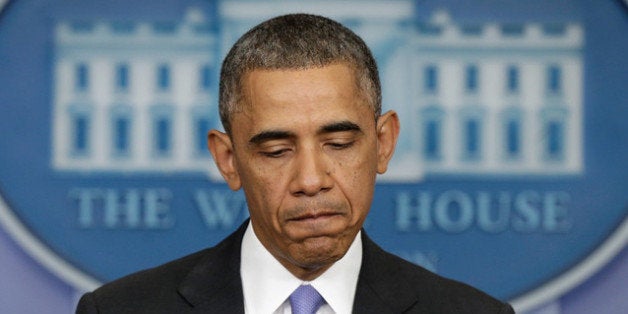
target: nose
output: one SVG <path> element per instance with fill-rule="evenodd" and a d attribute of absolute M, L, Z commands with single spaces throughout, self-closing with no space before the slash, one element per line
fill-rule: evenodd
<path fill-rule="evenodd" d="M 331 177 L 331 163 L 328 156 L 325 156 L 321 149 L 316 147 L 310 147 L 308 148 L 303 148 L 298 151 L 293 170 L 293 179 L 291 183 L 291 193 L 296 196 L 314 196 L 322 192 L 329 190 L 333 187 L 333 181 Z"/>

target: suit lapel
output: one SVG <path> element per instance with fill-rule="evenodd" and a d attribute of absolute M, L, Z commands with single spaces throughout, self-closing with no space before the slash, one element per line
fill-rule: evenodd
<path fill-rule="evenodd" d="M 415 305 L 418 299 L 414 292 L 413 287 L 406 287 L 403 273 L 399 272 L 397 265 L 387 252 L 385 252 L 370 239 L 363 230 L 362 232 L 363 252 L 363 259 L 357 286 L 353 309 L 353 313 L 402 313 Z"/>
<path fill-rule="evenodd" d="M 191 313 L 244 313 L 244 305 L 240 271 L 240 251 L 242 238 L 248 223 L 248 219 L 239 229 L 212 249 L 188 274 L 178 288 L 179 293 L 193 308 Z"/>
<path fill-rule="evenodd" d="M 380 295 L 368 281 L 364 282 L 363 278 L 360 278 L 356 289 L 356 294 L 353 307 L 353 313 L 392 313 L 393 311 L 387 301 L 382 299 Z"/>

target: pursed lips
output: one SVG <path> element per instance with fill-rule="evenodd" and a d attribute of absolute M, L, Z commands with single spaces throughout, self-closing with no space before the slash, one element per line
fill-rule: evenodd
<path fill-rule="evenodd" d="M 323 212 L 306 213 L 299 215 L 299 216 L 288 219 L 290 221 L 300 221 L 311 220 L 315 220 L 319 218 L 325 218 L 334 216 L 343 215 L 342 213 L 330 211 L 321 211 Z"/>
<path fill-rule="evenodd" d="M 321 223 L 325 224 L 328 220 L 330 223 L 332 219 L 348 216 L 349 210 L 345 204 L 341 202 L 336 202 L 328 200 L 320 200 L 306 204 L 301 204 L 292 208 L 285 212 L 285 223 L 302 223 L 315 224 L 317 225 Z"/>

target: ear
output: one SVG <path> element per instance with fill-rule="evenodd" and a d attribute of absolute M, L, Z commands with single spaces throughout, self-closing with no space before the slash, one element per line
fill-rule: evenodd
<path fill-rule="evenodd" d="M 235 191 L 241 189 L 241 182 L 235 160 L 234 151 L 231 139 L 227 134 L 216 130 L 211 130 L 208 134 L 208 147 L 219 170 L 230 188 Z"/>
<path fill-rule="evenodd" d="M 378 145 L 377 150 L 378 157 L 377 172 L 381 174 L 385 173 L 389 162 L 393 155 L 399 134 L 400 126 L 399 117 L 398 119 L 397 113 L 391 110 L 380 116 L 377 122 L 377 131 Z"/>

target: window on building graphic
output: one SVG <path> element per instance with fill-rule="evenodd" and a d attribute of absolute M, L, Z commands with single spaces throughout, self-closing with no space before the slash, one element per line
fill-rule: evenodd
<path fill-rule="evenodd" d="M 465 25 L 461 26 L 460 30 L 462 34 L 469 36 L 478 36 L 482 34 L 483 30 L 482 26 L 480 25 L 473 25 L 469 24 L 471 25 Z"/>
<path fill-rule="evenodd" d="M 549 36 L 561 36 L 566 34 L 566 26 L 565 24 L 561 24 L 555 23 L 557 24 L 544 24 L 542 27 L 543 34 Z"/>
<path fill-rule="evenodd" d="M 560 67 L 556 65 L 552 65 L 547 68 L 547 75 L 546 79 L 547 87 L 548 92 L 552 94 L 559 94 L 562 90 L 562 71 Z"/>
<path fill-rule="evenodd" d="M 119 104 L 111 107 L 111 118 L 110 122 L 111 142 L 111 151 L 115 157 L 126 157 L 130 155 L 132 148 L 132 135 L 133 119 L 132 121 L 133 114 L 132 107 L 125 104 Z"/>
<path fill-rule="evenodd" d="M 501 26 L 501 33 L 505 36 L 522 36 L 524 32 L 524 26 L 521 24 L 505 24 Z"/>
<path fill-rule="evenodd" d="M 196 126 L 196 137 L 195 135 L 196 141 L 196 155 L 208 155 L 209 152 L 207 146 L 207 133 L 210 129 L 210 119 L 206 117 L 200 117 L 196 119 L 195 128 Z"/>
<path fill-rule="evenodd" d="M 507 71 L 506 88 L 508 93 L 515 93 L 519 92 L 520 82 L 520 75 L 519 68 L 515 66 L 508 66 Z"/>
<path fill-rule="evenodd" d="M 128 91 L 129 87 L 129 66 L 126 64 L 119 64 L 116 66 L 115 81 L 115 85 L 117 90 L 120 91 Z"/>
<path fill-rule="evenodd" d="M 520 158 L 522 154 L 522 136 L 523 138 L 522 117 L 523 113 L 521 108 L 517 106 L 512 106 L 505 109 L 501 116 L 501 121 L 503 121 L 501 125 L 501 134 L 503 134 L 502 147 L 503 156 L 507 159 L 511 160 Z"/>
<path fill-rule="evenodd" d="M 158 66 L 157 71 L 157 89 L 160 91 L 166 91 L 170 88 L 171 84 L 171 70 L 169 66 L 164 64 Z"/>
<path fill-rule="evenodd" d="M 113 128 L 114 134 L 113 133 L 114 147 L 114 153 L 119 156 L 124 156 L 128 155 L 130 151 L 131 135 L 131 121 L 130 117 L 126 116 L 119 116 L 114 118 L 113 124 Z"/>
<path fill-rule="evenodd" d="M 509 158 L 516 158 L 520 155 L 521 149 L 521 127 L 519 119 L 513 118 L 506 122 L 506 128 L 505 132 L 506 136 L 506 156 Z"/>
<path fill-rule="evenodd" d="M 438 120 L 432 120 L 426 122 L 425 129 L 425 137 L 424 154 L 427 159 L 432 160 L 440 158 L 441 154 L 440 140 L 441 138 L 441 122 Z"/>
<path fill-rule="evenodd" d="M 76 91 L 86 91 L 89 87 L 89 68 L 87 64 L 83 63 L 80 63 L 76 65 L 75 70 L 75 79 L 74 83 Z"/>
<path fill-rule="evenodd" d="M 564 154 L 564 126 L 562 121 L 555 121 L 548 121 L 546 124 L 545 137 L 546 135 L 546 156 L 551 160 L 559 160 L 563 158 Z"/>
<path fill-rule="evenodd" d="M 168 117 L 161 117 L 156 119 L 155 123 L 155 127 L 156 135 L 155 133 L 156 141 L 156 145 L 155 150 L 158 155 L 168 155 L 171 149 L 172 142 L 171 134 L 172 130 L 171 121 Z"/>
<path fill-rule="evenodd" d="M 156 22 L 152 24 L 152 27 L 155 33 L 160 34 L 172 34 L 176 32 L 177 27 L 177 23 L 169 21 L 159 21 L 161 22 Z"/>
<path fill-rule="evenodd" d="M 72 154 L 77 156 L 86 155 L 89 149 L 90 127 L 90 117 L 86 114 L 74 114 L 72 121 L 72 130 L 73 134 L 72 147 Z"/>
<path fill-rule="evenodd" d="M 431 94 L 439 92 L 438 91 L 438 69 L 436 65 L 427 65 L 424 69 L 424 76 L 423 74 L 424 82 L 424 91 Z"/>
<path fill-rule="evenodd" d="M 478 67 L 475 65 L 470 65 L 465 68 L 465 88 L 466 92 L 470 93 L 474 93 L 478 91 L 478 87 L 479 73 Z"/>
<path fill-rule="evenodd" d="M 213 81 L 212 79 L 213 77 L 212 68 L 207 64 L 201 66 L 200 71 L 200 79 L 199 81 L 201 90 L 205 91 L 209 91 L 211 89 Z"/>
<path fill-rule="evenodd" d="M 442 158 L 443 123 L 442 121 L 444 114 L 443 110 L 437 106 L 432 106 L 425 109 L 420 113 L 423 121 L 423 145 L 422 149 L 424 158 L 427 160 L 435 161 Z"/>
<path fill-rule="evenodd" d="M 208 104 L 199 104 L 192 108 L 190 121 L 192 121 L 191 128 L 191 134 L 193 134 L 192 141 L 193 153 L 195 157 L 206 157 L 209 153 L 207 146 L 207 134 L 213 124 L 211 106 Z"/>
<path fill-rule="evenodd" d="M 477 159 L 480 157 L 481 139 L 481 127 L 480 120 L 476 118 L 470 118 L 466 120 L 465 119 L 463 128 L 464 132 L 463 136 L 464 142 L 464 150 L 463 154 L 465 159 L 474 160 L 472 159 Z"/>
<path fill-rule="evenodd" d="M 159 105 L 155 105 L 150 108 L 152 128 L 152 148 L 153 154 L 157 157 L 169 157 L 173 149 L 174 131 L 174 109 L 172 105 L 164 104 Z"/>
<path fill-rule="evenodd" d="M 124 35 L 132 33 L 135 29 L 136 27 L 136 23 L 128 21 L 116 21 L 111 24 L 111 27 L 114 33 L 119 34 L 124 34 Z"/>
<path fill-rule="evenodd" d="M 544 159 L 550 161 L 560 161 L 565 158 L 567 130 L 566 124 L 569 113 L 569 111 L 567 107 L 561 104 L 554 104 L 550 103 L 543 108 L 540 113 L 542 121 L 542 136 L 541 140 Z"/>
<path fill-rule="evenodd" d="M 419 33 L 423 35 L 434 36 L 440 35 L 443 31 L 443 28 L 440 26 L 428 23 L 420 23 L 418 24 L 417 25 L 417 29 Z"/>

